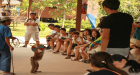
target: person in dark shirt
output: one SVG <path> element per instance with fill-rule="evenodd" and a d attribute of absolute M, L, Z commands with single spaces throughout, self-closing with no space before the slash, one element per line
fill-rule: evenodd
<path fill-rule="evenodd" d="M 130 42 L 130 35 L 134 33 L 132 29 L 134 29 L 133 20 L 132 16 L 128 14 L 119 12 L 117 11 L 119 7 L 120 3 L 119 0 L 107 0 L 103 1 L 103 5 L 102 3 L 104 9 L 109 15 L 105 18 L 103 20 L 101 24 L 101 28 L 103 29 L 103 35 L 101 41 L 102 39 L 101 44 L 101 51 L 105 51 L 111 54 L 119 54 L 124 56 L 127 57 L 129 53 L 130 45 L 129 46 Z"/>
<path fill-rule="evenodd" d="M 91 56 L 90 60 L 89 60 L 91 65 L 93 69 L 94 70 L 90 71 L 90 73 L 86 75 L 129 75 L 124 71 L 122 70 L 117 68 L 113 65 L 113 61 L 111 55 L 105 52 L 98 52 L 96 53 L 95 53 Z"/>

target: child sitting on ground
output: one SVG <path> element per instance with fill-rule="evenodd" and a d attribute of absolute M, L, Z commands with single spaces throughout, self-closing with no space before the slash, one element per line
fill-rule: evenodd
<path fill-rule="evenodd" d="M 61 28 L 60 30 L 60 34 L 57 35 L 57 40 L 56 47 L 56 51 L 53 52 L 55 53 L 59 52 L 59 50 L 61 47 L 61 45 L 64 45 L 64 41 L 71 36 L 67 33 L 66 34 L 66 29 L 65 28 Z"/>
<path fill-rule="evenodd" d="M 67 53 L 67 49 L 70 42 L 70 39 L 72 39 L 72 35 L 71 34 L 75 31 L 77 30 L 74 28 L 70 28 L 69 32 L 68 35 L 69 33 L 69 38 L 67 38 L 64 42 L 64 49 L 62 53 L 62 55 L 66 55 Z"/>
<path fill-rule="evenodd" d="M 51 38 L 53 38 L 55 36 L 56 32 L 54 29 L 54 24 L 49 24 L 48 27 L 52 30 L 51 34 L 46 36 L 47 48 L 45 49 L 51 49 L 50 42 L 49 42 Z"/>
<path fill-rule="evenodd" d="M 54 51 L 54 42 L 58 43 L 57 42 L 56 39 L 57 41 L 57 35 L 60 34 L 60 26 L 56 25 L 55 24 L 54 29 L 56 32 L 55 36 L 52 38 L 50 40 L 51 49 Z"/>
<path fill-rule="evenodd" d="M 70 40 L 70 44 L 67 51 L 67 57 L 64 58 L 66 59 L 70 59 L 70 54 L 74 51 L 71 51 L 75 49 L 74 48 L 75 46 L 79 46 L 80 45 L 80 41 L 81 41 L 79 37 L 79 32 L 73 32 L 72 35 L 74 37 Z"/>
<path fill-rule="evenodd" d="M 130 42 L 130 47 L 134 49 L 130 50 L 130 54 L 134 57 L 137 62 L 140 63 L 140 40 L 138 40 L 133 38 L 130 40 L 131 44 Z"/>

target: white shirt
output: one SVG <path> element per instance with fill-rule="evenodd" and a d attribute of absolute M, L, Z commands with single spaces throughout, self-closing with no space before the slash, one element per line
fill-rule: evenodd
<path fill-rule="evenodd" d="M 39 23 L 40 23 L 39 19 L 35 20 L 37 21 L 31 20 L 26 19 L 25 23 L 36 23 L 38 24 L 37 26 L 27 26 L 26 28 L 26 32 L 30 33 L 39 32 L 39 31 L 38 27 Z M 28 20 L 28 22 L 26 21 Z M 30 22 L 30 21 L 31 21 L 32 22 Z"/>
<path fill-rule="evenodd" d="M 73 37 L 72 39 L 72 43 L 75 44 L 77 43 L 75 41 Z M 79 37 L 75 40 L 78 42 L 80 42 L 81 41 Z"/>
<path fill-rule="evenodd" d="M 54 30 L 53 29 L 50 35 L 52 35 L 57 32 Z"/>
<path fill-rule="evenodd" d="M 65 38 L 69 38 L 71 36 L 68 34 L 65 36 L 64 36 L 61 34 L 60 33 L 59 39 L 63 38 L 61 37 Z"/>

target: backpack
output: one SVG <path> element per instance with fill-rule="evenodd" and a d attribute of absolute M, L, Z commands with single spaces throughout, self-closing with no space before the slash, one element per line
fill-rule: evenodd
<path fill-rule="evenodd" d="M 39 31 L 41 31 L 40 26 L 39 28 L 39 24 L 38 26 L 37 24 Z M 31 19 L 30 18 L 26 20 L 28 21 L 27 22 Z M 33 20 L 35 21 L 34 22 L 38 19 L 37 18 Z"/>

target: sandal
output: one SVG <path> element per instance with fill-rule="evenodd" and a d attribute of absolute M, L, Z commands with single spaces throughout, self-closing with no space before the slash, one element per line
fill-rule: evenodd
<path fill-rule="evenodd" d="M 65 59 L 70 59 L 72 57 L 65 57 Z"/>
<path fill-rule="evenodd" d="M 75 57 L 75 55 L 70 55 L 71 57 Z"/>
<path fill-rule="evenodd" d="M 78 61 L 78 59 L 74 58 L 72 58 L 71 61 Z"/>
<path fill-rule="evenodd" d="M 84 62 L 84 60 L 82 59 L 80 59 L 79 62 Z"/>
<path fill-rule="evenodd" d="M 64 51 L 63 50 L 62 55 L 67 55 L 66 51 Z"/>
<path fill-rule="evenodd" d="M 91 63 L 87 60 L 84 60 L 84 63 Z"/>
<path fill-rule="evenodd" d="M 52 53 L 58 53 L 60 51 L 55 51 Z"/>

